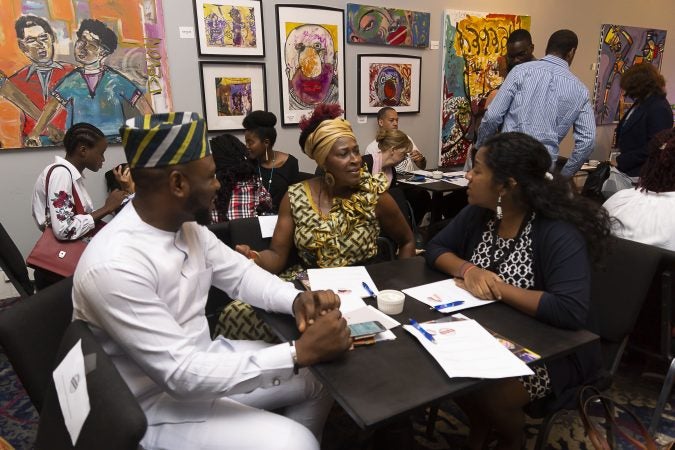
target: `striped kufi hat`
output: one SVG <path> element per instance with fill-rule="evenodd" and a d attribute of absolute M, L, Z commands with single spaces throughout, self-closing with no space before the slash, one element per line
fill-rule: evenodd
<path fill-rule="evenodd" d="M 143 168 L 162 167 L 185 163 L 203 158 L 211 154 L 206 138 L 206 131 L 205 122 L 198 114 L 190 112 L 172 112 L 167 113 L 147 115 L 127 120 L 124 126 L 120 127 L 120 133 L 127 160 L 131 168 Z"/>

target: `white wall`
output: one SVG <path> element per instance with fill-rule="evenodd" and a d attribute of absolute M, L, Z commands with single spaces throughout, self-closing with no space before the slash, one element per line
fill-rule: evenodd
<path fill-rule="evenodd" d="M 542 57 L 548 37 L 555 29 L 570 28 L 578 34 L 580 43 L 572 69 L 592 93 L 595 73 L 590 66 L 596 62 L 601 23 L 612 23 L 670 30 L 669 43 L 674 40 L 675 9 L 671 0 L 643 0 L 638 5 L 632 0 L 506 0 L 422 0 L 415 2 L 399 0 L 376 0 L 369 3 L 387 6 L 405 7 L 431 13 L 431 40 L 441 40 L 442 11 L 447 8 L 480 11 L 526 14 L 532 17 L 531 31 L 534 39 L 536 56 Z M 378 46 L 346 45 L 347 119 L 351 121 L 359 142 L 364 146 L 373 139 L 376 125 L 374 118 L 369 116 L 367 125 L 356 122 L 357 100 L 356 87 L 357 53 L 392 53 L 422 56 L 422 78 L 421 113 L 412 115 L 401 115 L 399 127 L 411 135 L 432 165 L 437 161 L 439 126 L 441 65 L 442 50 L 418 50 Z M 42 168 L 52 161 L 54 156 L 63 154 L 62 148 L 43 150 L 4 150 L 0 155 L 0 163 L 3 185 L 0 195 L 1 214 L 0 219 L 25 256 L 39 236 L 30 214 L 30 200 L 35 179 Z M 194 26 L 192 0 L 164 0 L 166 37 L 175 110 L 202 111 L 196 40 L 179 38 L 178 26 Z M 266 62 L 268 110 L 280 116 L 275 14 L 275 2 L 264 0 L 263 5 L 266 57 L 247 59 Z M 106 154 L 106 163 L 99 173 L 85 172 L 88 189 L 97 206 L 105 200 L 104 172 L 126 159 L 120 146 L 111 146 Z M 298 128 L 280 128 L 276 148 L 293 154 L 299 159 L 301 170 L 314 171 L 314 163 L 300 152 L 297 142 Z M 666 49 L 661 70 L 668 81 L 670 103 L 675 103 L 675 50 Z M 607 154 L 613 126 L 599 128 L 596 158 Z M 320 5 L 344 8 L 348 0 L 323 0 Z M 562 153 L 569 154 L 569 138 L 563 146 Z M 210 60 L 230 61 L 235 58 L 214 58 Z M 287 0 L 282 3 L 307 3 Z"/>

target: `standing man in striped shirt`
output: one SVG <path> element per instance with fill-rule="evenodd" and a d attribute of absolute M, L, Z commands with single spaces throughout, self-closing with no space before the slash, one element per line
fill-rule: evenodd
<path fill-rule="evenodd" d="M 570 178 L 574 174 L 593 151 L 595 138 L 595 121 L 588 90 L 582 82 L 569 71 L 578 43 L 578 39 L 575 33 L 569 30 L 559 30 L 552 34 L 548 41 L 545 57 L 537 61 L 521 64 L 513 68 L 500 88 L 498 93 L 485 114 L 478 133 L 477 149 L 490 137 L 499 131 L 519 131 L 533 136 L 545 145 L 551 156 L 553 166 L 558 158 L 560 143 L 573 126 L 575 145 L 569 159 L 561 171 L 562 176 Z"/>

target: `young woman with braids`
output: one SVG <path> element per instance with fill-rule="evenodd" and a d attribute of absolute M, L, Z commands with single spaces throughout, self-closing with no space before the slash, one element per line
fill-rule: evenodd
<path fill-rule="evenodd" d="M 66 151 L 65 159 L 56 155 L 55 161 L 43 170 L 35 183 L 32 201 L 32 214 L 38 227 L 42 232 L 48 223 L 58 240 L 73 240 L 91 237 L 97 223 L 105 216 L 114 212 L 122 203 L 128 193 L 122 190 L 115 190 L 111 192 L 102 207 L 94 209 L 93 203 L 85 188 L 82 172 L 86 169 L 97 172 L 105 161 L 104 154 L 107 148 L 107 141 L 100 129 L 88 123 L 79 123 L 72 126 L 66 133 L 63 141 Z M 41 289 L 60 280 L 61 276 L 42 269 L 35 269 L 35 280 L 37 289 Z M 49 185 L 46 192 L 46 178 L 51 169 Z M 78 200 L 82 207 L 78 212 L 76 207 Z M 45 215 L 48 209 L 49 215 Z"/>
<path fill-rule="evenodd" d="M 272 273 L 291 280 L 301 269 L 339 267 L 372 262 L 378 252 L 377 239 L 381 229 L 398 244 L 398 258 L 415 256 L 415 245 L 412 233 L 395 201 L 386 191 L 387 181 L 383 173 L 371 176 L 363 166 L 359 148 L 349 122 L 339 117 L 342 111 L 338 105 L 322 105 L 316 107 L 310 118 L 303 118 L 300 124 L 301 132 L 299 143 L 304 152 L 323 169 L 324 175 L 292 185 L 281 201 L 278 220 L 269 249 L 258 253 L 245 245 L 237 245 L 236 250 L 255 261 L 258 265 Z M 241 302 L 231 302 L 221 316 L 219 331 L 227 337 L 236 338 L 240 329 L 229 316 L 242 317 Z M 290 252 L 295 248 L 302 264 L 287 268 Z M 246 335 L 265 339 L 266 333 L 259 334 L 252 330 Z"/>
<path fill-rule="evenodd" d="M 675 129 L 669 129 L 658 134 L 650 141 L 647 159 L 641 170 L 639 182 L 635 189 L 625 189 L 618 192 L 608 199 L 603 205 L 610 215 L 618 220 L 613 225 L 613 233 L 620 237 L 675 251 Z"/>
<path fill-rule="evenodd" d="M 572 193 L 567 183 L 549 173 L 550 157 L 545 147 L 535 139 L 522 133 L 511 132 L 499 134 L 486 141 L 476 154 L 474 166 L 468 174 L 468 204 L 449 225 L 430 241 L 426 255 L 428 264 L 456 278 L 460 286 L 479 298 L 499 300 L 550 325 L 563 328 L 575 329 L 584 328 L 589 304 L 590 278 L 590 259 L 601 253 L 610 231 L 609 219 L 604 209 Z M 489 433 L 494 430 L 499 436 L 499 449 L 520 449 L 523 436 L 524 406 L 531 401 L 548 396 L 557 396 L 567 387 L 582 383 L 594 374 L 600 363 L 598 348 L 591 348 L 567 357 L 534 366 L 535 375 L 499 381 L 482 390 L 459 399 L 459 403 L 469 417 L 471 424 L 469 446 L 473 449 L 482 448 Z"/>
<path fill-rule="evenodd" d="M 298 161 L 294 156 L 274 149 L 277 136 L 275 126 L 278 118 L 272 113 L 258 110 L 250 113 L 243 120 L 245 142 L 248 153 L 248 158 L 254 163 L 257 176 L 263 192 L 267 193 L 266 201 L 269 205 L 269 214 L 276 214 L 282 199 L 291 184 L 295 183 L 299 174 Z"/>

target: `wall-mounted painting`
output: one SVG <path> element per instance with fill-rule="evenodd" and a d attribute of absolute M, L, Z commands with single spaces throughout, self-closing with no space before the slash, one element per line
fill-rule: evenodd
<path fill-rule="evenodd" d="M 126 119 L 154 111 L 165 112 L 172 109 L 167 53 L 165 49 L 162 0 L 0 0 L 0 126 L 0 141 L 3 148 L 41 147 L 59 145 L 68 127 L 77 122 L 88 122 L 99 127 L 112 143 L 119 141 L 119 128 Z"/>
<path fill-rule="evenodd" d="M 195 16 L 198 34 L 198 47 L 200 55 L 231 56 L 264 56 L 264 43 L 262 9 L 261 1 L 245 0 L 194 0 Z"/>
<path fill-rule="evenodd" d="M 344 14 L 342 10 L 328 7 L 285 5 L 276 5 L 278 44 L 280 89 L 282 125 L 290 125 L 297 124 L 303 116 L 309 114 L 318 103 L 339 103 L 345 110 L 344 43 Z"/>
<path fill-rule="evenodd" d="M 413 11 L 401 9 L 348 3 L 346 8 L 347 14 L 347 41 L 354 44 L 369 44 L 423 48 L 429 47 L 430 13 Z"/>
<path fill-rule="evenodd" d="M 606 24 L 602 25 L 595 86 L 594 105 L 596 124 L 599 125 L 618 122 L 620 117 L 620 110 L 619 105 L 623 101 L 620 86 L 621 75 L 630 67 L 635 64 L 648 63 L 660 68 L 665 46 L 666 30 Z"/>
<path fill-rule="evenodd" d="M 530 16 L 446 10 L 443 17 L 443 48 L 444 52 L 441 97 L 441 114 L 439 154 L 439 165 L 444 166 L 452 166 L 464 163 L 475 136 L 478 116 L 483 109 L 485 100 L 490 93 L 501 85 L 503 78 L 500 72 L 500 61 L 506 55 L 506 42 L 511 32 L 518 28 L 530 29 Z"/>
<path fill-rule="evenodd" d="M 395 108 L 398 113 L 414 113 L 420 111 L 420 96 L 421 58 L 407 55 L 368 55 L 360 54 L 358 58 L 358 68 L 357 73 L 359 101 L 358 106 L 358 114 L 376 114 L 383 107 L 389 106 Z"/>
<path fill-rule="evenodd" d="M 242 120 L 249 113 L 254 110 L 267 110 L 265 68 L 264 64 L 252 63 L 236 63 L 200 62 L 201 85 L 202 89 L 205 118 L 208 132 L 216 131 L 237 130 L 243 129 Z"/>

